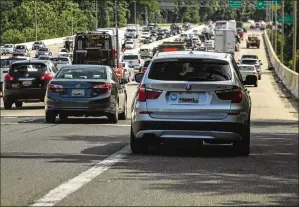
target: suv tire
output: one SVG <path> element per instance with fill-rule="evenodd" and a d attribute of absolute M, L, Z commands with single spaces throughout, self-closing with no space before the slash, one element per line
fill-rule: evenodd
<path fill-rule="evenodd" d="M 250 153 L 250 124 L 245 130 L 242 136 L 242 140 L 234 142 L 233 145 L 234 148 L 237 154 L 237 155 L 242 156 L 248 156 Z"/>
<path fill-rule="evenodd" d="M 15 106 L 18 108 L 21 108 L 23 104 L 23 102 L 15 102 Z"/>
<path fill-rule="evenodd" d="M 132 127 L 131 126 L 130 135 L 130 147 L 133 154 L 139 154 L 146 153 L 148 150 L 148 144 L 147 144 L 141 139 L 136 139 L 136 137 L 134 135 Z"/>
<path fill-rule="evenodd" d="M 13 103 L 13 101 L 9 98 L 3 98 L 4 105 L 4 109 L 7 110 L 11 110 Z"/>
<path fill-rule="evenodd" d="M 49 123 L 55 123 L 56 119 L 56 114 L 55 113 L 51 111 L 47 111 L 46 114 L 46 122 Z"/>

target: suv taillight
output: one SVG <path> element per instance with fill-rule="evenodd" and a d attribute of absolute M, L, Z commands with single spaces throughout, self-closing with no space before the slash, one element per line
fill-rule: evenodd
<path fill-rule="evenodd" d="M 159 95 L 160 97 L 162 91 L 160 90 L 159 90 L 148 88 L 145 87 L 145 84 L 144 84 L 140 86 L 138 94 L 138 101 L 143 102 L 144 102 L 148 99 L 155 99 L 159 98 Z"/>
<path fill-rule="evenodd" d="M 103 84 L 98 84 L 93 87 L 93 92 L 95 92 L 99 94 L 102 94 L 110 92 L 112 88 L 112 84 L 110 83 L 101 83 Z"/>
<path fill-rule="evenodd" d="M 16 79 L 12 76 L 8 74 L 6 76 L 5 74 L 4 80 L 7 81 L 12 81 Z"/>
<path fill-rule="evenodd" d="M 47 91 L 54 93 L 62 92 L 64 89 L 63 90 L 64 87 L 62 85 L 58 84 L 48 84 L 47 89 Z"/>
<path fill-rule="evenodd" d="M 141 62 L 140 58 L 139 60 L 138 58 L 138 64 L 142 63 Z"/>
<path fill-rule="evenodd" d="M 242 101 L 243 96 L 242 92 L 240 88 L 236 86 L 232 87 L 234 88 L 228 90 L 218 91 L 215 92 L 217 95 L 219 99 L 224 100 L 231 100 L 232 103 L 241 103 Z"/>
<path fill-rule="evenodd" d="M 47 81 L 52 80 L 53 76 L 50 74 L 45 74 L 41 76 L 40 79 L 41 80 L 49 80 Z"/>

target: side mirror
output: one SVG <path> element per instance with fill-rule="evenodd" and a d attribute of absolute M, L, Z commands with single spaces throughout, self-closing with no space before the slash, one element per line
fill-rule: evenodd
<path fill-rule="evenodd" d="M 139 73 L 135 74 L 135 80 L 137 83 L 141 83 L 142 79 L 143 79 L 144 73 Z"/>

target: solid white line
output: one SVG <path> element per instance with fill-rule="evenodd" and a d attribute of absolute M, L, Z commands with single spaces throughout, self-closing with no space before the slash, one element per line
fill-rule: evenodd
<path fill-rule="evenodd" d="M 107 170 L 113 165 L 120 161 L 130 152 L 129 147 L 128 145 L 124 147 L 124 148 L 117 152 L 111 155 L 107 158 L 106 159 L 101 161 L 91 168 L 83 172 L 77 176 L 60 185 L 52 190 L 33 204 L 30 206 L 53 206 L 71 194 L 78 190 L 86 184 Z"/>
<path fill-rule="evenodd" d="M 95 125 L 102 126 L 116 126 L 125 127 L 129 127 L 132 125 L 120 124 L 97 124 Z"/>
<path fill-rule="evenodd" d="M 18 123 L 1 123 L 1 125 L 16 125 L 20 123 Z"/>

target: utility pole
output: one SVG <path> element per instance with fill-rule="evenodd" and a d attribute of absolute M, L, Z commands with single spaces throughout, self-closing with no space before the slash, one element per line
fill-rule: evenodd
<path fill-rule="evenodd" d="M 148 24 L 148 20 L 147 7 L 145 7 L 145 26 L 149 25 Z"/>
<path fill-rule="evenodd" d="M 273 48 L 274 42 L 274 36 L 273 25 L 274 23 L 274 27 L 276 30 L 276 25 L 274 21 L 274 11 L 272 7 L 273 5 L 273 1 L 271 1 L 271 19 L 272 23 L 271 28 L 272 28 L 271 33 L 271 43 Z"/>
<path fill-rule="evenodd" d="M 275 26 L 276 24 L 275 29 L 275 38 L 274 47 L 276 55 L 277 53 L 277 34 L 278 36 L 277 32 L 278 33 L 277 29 L 278 31 L 277 17 L 277 10 L 275 7 Z M 277 0 L 275 0 L 275 5 L 277 5 Z"/>
<path fill-rule="evenodd" d="M 136 4 L 136 0 L 134 2 L 134 23 L 137 24 L 137 13 Z"/>
<path fill-rule="evenodd" d="M 297 30 L 296 32 L 297 28 L 297 1 L 295 1 L 297 0 L 293 1 L 293 14 L 294 18 L 293 29 L 293 70 L 296 71 L 296 48 L 297 44 L 296 42 L 297 34 Z"/>
<path fill-rule="evenodd" d="M 280 60 L 283 64 L 283 57 L 284 41 L 284 0 L 282 0 L 282 6 L 281 4 L 282 8 L 282 22 L 281 37 L 281 41 L 280 56 Z"/>
<path fill-rule="evenodd" d="M 116 36 L 116 47 L 117 59 L 117 63 L 116 67 L 120 66 L 119 65 L 119 39 L 118 35 L 119 37 L 118 32 L 118 14 L 117 10 L 118 12 L 117 0 L 115 0 L 115 20 Z"/>
<path fill-rule="evenodd" d="M 95 31 L 97 31 L 98 25 L 98 0 L 95 0 L 95 6 L 96 14 L 96 18 Z"/>
<path fill-rule="evenodd" d="M 73 33 L 70 35 L 74 35 L 74 31 L 73 18 L 73 8 L 72 6 L 72 10 L 71 23 L 71 31 L 72 29 L 71 33 Z"/>
<path fill-rule="evenodd" d="M 37 41 L 37 32 L 38 34 L 37 27 L 37 0 L 35 0 L 35 41 Z"/>

